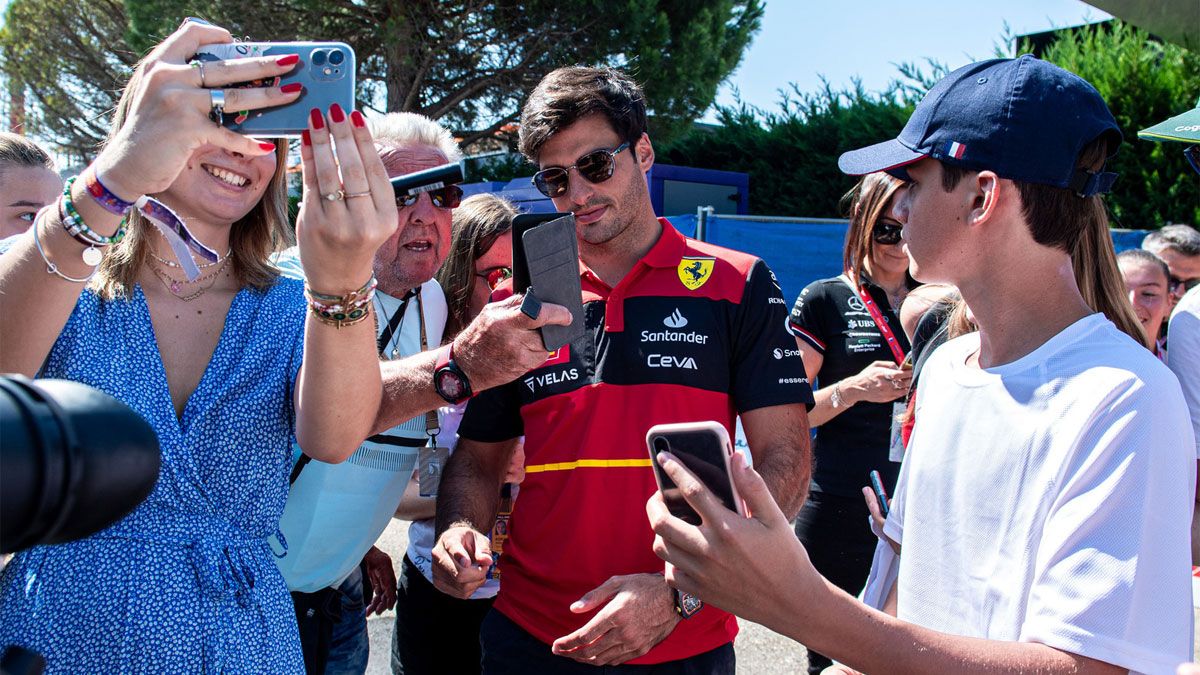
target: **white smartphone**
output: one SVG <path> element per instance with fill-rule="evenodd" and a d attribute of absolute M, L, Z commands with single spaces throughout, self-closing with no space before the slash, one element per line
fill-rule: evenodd
<path fill-rule="evenodd" d="M 347 115 L 354 109 L 356 63 L 354 51 L 347 44 L 336 42 L 291 42 L 269 43 L 237 42 L 207 45 L 199 49 L 193 60 L 207 63 L 217 61 L 252 57 L 298 55 L 301 59 L 295 68 L 282 76 L 230 85 L 225 88 L 279 86 L 295 82 L 303 85 L 303 92 L 297 100 L 285 105 L 249 111 L 225 110 L 224 125 L 233 131 L 254 137 L 297 137 L 307 128 L 309 111 L 314 107 L 326 112 L 333 103 L 339 104 Z"/>
<path fill-rule="evenodd" d="M 669 452 L 680 460 L 727 508 L 745 516 L 747 510 L 731 478 L 730 464 L 733 454 L 733 447 L 726 428 L 716 421 L 654 425 L 647 433 L 646 441 L 658 487 L 670 512 L 686 522 L 700 525 L 701 517 L 686 501 L 676 485 L 665 473 L 657 461 L 657 455 L 662 452 Z"/>

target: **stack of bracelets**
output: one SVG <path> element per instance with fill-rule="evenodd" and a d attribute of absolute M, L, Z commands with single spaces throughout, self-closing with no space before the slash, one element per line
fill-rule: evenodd
<path fill-rule="evenodd" d="M 102 235 L 89 228 L 75 207 L 71 194 L 71 190 L 78 177 L 72 177 L 66 181 L 62 195 L 58 201 L 59 213 L 63 227 L 70 236 L 86 247 L 81 256 L 84 263 L 93 268 L 97 267 L 103 259 L 101 249 L 121 241 L 126 233 L 126 221 L 122 221 L 117 231 L 111 236 Z M 135 204 L 122 200 L 102 185 L 94 171 L 89 171 L 85 180 L 87 191 L 99 205 L 111 213 L 124 216 Z M 82 279 L 69 277 L 62 273 L 55 264 L 48 259 L 35 232 L 35 242 L 38 251 L 47 265 L 47 272 L 56 275 L 70 282 L 81 283 L 88 281 L 95 272 Z"/>
<path fill-rule="evenodd" d="M 371 313 L 371 303 L 377 287 L 377 280 L 373 274 L 364 286 L 345 295 L 340 296 L 317 293 L 306 285 L 305 294 L 312 312 L 322 322 L 339 328 L 356 324 L 366 319 Z"/>

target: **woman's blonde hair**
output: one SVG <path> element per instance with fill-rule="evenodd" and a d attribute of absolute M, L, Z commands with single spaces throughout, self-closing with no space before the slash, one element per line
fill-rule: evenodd
<path fill-rule="evenodd" d="M 517 214 L 516 208 L 507 200 L 496 195 L 484 193 L 468 197 L 454 210 L 452 234 L 449 252 L 436 277 L 445 292 L 448 306 L 448 314 L 444 335 L 447 340 L 451 339 L 470 323 L 469 308 L 475 281 L 475 262 L 489 251 L 494 242 L 504 233 L 511 229 L 513 217 Z"/>
<path fill-rule="evenodd" d="M 860 278 L 863 262 L 873 255 L 874 241 L 871 233 L 877 221 L 886 211 L 894 194 L 903 184 L 900 180 L 884 172 L 878 172 L 863 176 L 859 183 L 841 198 L 841 208 L 851 221 L 846 235 L 843 256 L 843 271 L 857 284 Z"/>
<path fill-rule="evenodd" d="M 277 139 L 275 171 L 260 201 L 242 218 L 233 224 L 230 234 L 231 257 L 230 267 L 240 286 L 249 286 L 262 290 L 272 285 L 278 277 L 278 271 L 267 261 L 270 254 L 289 245 L 292 240 L 292 232 L 288 221 L 286 176 L 287 140 Z M 90 286 L 103 299 L 130 298 L 141 267 L 145 263 L 151 250 L 149 239 L 156 227 L 137 211 L 131 211 L 128 215 L 128 234 L 106 254 Z M 126 86 L 114 113 L 107 142 L 111 142 L 125 122 L 134 98 L 144 78 L 144 62 L 138 65 Z"/>

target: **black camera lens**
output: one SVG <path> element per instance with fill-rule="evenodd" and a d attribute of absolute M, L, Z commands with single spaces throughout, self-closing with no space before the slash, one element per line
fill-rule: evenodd
<path fill-rule="evenodd" d="M 653 446 L 656 453 L 668 452 L 670 448 L 669 444 L 666 438 L 660 437 L 656 437 L 653 441 Z"/>
<path fill-rule="evenodd" d="M 319 66 L 326 64 L 327 52 L 324 50 L 316 50 L 312 52 L 310 59 L 312 65 Z"/>
<path fill-rule="evenodd" d="M 345 59 L 345 53 L 339 50 L 335 50 L 331 51 L 328 57 L 328 63 L 335 66 L 339 65 L 343 63 Z"/>

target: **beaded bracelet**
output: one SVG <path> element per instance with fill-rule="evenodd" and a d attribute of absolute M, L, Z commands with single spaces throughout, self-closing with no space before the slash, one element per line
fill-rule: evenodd
<path fill-rule="evenodd" d="M 60 201 L 60 213 L 64 227 L 69 234 L 78 241 L 89 246 L 106 246 L 120 242 L 126 234 L 126 221 L 122 221 L 118 230 L 111 236 L 100 235 L 87 226 L 75 207 L 71 195 L 71 189 L 78 177 L 71 177 L 66 181 L 62 197 Z"/>
<path fill-rule="evenodd" d="M 305 294 L 311 311 L 324 323 L 340 328 L 361 322 L 371 314 L 372 302 L 377 286 L 377 280 L 373 274 L 369 281 L 361 288 L 342 296 L 317 293 L 306 285 Z"/>

